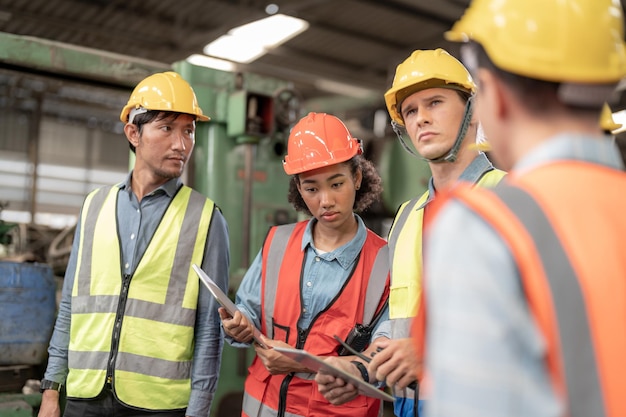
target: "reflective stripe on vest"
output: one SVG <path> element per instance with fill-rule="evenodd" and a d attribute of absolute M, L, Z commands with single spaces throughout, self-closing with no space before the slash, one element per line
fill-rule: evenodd
<path fill-rule="evenodd" d="M 289 240 L 296 224 L 292 224 L 276 226 L 274 234 L 270 244 L 270 247 L 266 265 L 266 277 L 274 277 L 277 279 L 267 279 L 265 283 L 265 298 L 270 299 L 275 293 L 277 295 L 278 275 L 282 261 L 282 256 L 285 252 Z M 386 287 L 386 281 L 381 279 L 379 280 L 371 280 L 367 288 L 362 324 L 369 324 L 377 311 L 379 301 Z M 383 246 L 379 251 L 371 272 L 370 276 L 385 276 L 388 272 L 389 247 Z M 270 338 L 272 337 L 272 326 L 271 319 L 273 316 L 274 303 L 264 303 L 264 328 Z"/>
<path fill-rule="evenodd" d="M 98 395 L 104 384 L 108 364 L 113 360 L 113 382 L 116 394 L 121 401 L 134 407 L 155 410 L 181 409 L 187 406 L 190 393 L 190 373 L 193 356 L 193 340 L 199 285 L 197 277 L 191 269 L 191 263 L 202 264 L 209 227 L 214 207 L 213 202 L 184 185 L 178 191 L 166 211 L 134 273 L 127 287 L 127 297 L 121 296 L 122 289 L 120 249 L 116 216 L 118 187 L 106 187 L 95 191 L 86 198 L 81 217 L 81 232 L 72 300 L 72 315 L 68 364 L 70 370 L 67 380 L 68 396 L 75 398 L 92 398 Z M 114 339 L 119 341 L 118 350 L 112 353 Z"/>
<path fill-rule="evenodd" d="M 422 291 L 422 233 L 424 208 L 430 192 L 426 191 L 419 199 L 410 200 L 402 205 L 396 216 L 389 235 L 388 244 L 390 249 L 391 263 L 391 284 L 389 304 L 389 314 L 392 321 L 392 338 L 399 338 L 408 337 L 411 320 L 401 320 L 416 316 Z M 482 187 L 494 187 L 506 174 L 502 171 L 494 169 L 485 173 L 479 180 L 476 185 Z"/>
<path fill-rule="evenodd" d="M 378 309 L 383 307 L 388 295 L 389 259 L 385 241 L 368 230 L 365 242 L 348 280 L 326 309 L 317 314 L 308 329 L 304 329 L 304 338 L 300 340 L 297 325 L 300 314 L 301 275 L 305 264 L 305 254 L 302 250 L 302 240 L 308 221 L 271 228 L 263 247 L 262 299 L 261 306 L 263 314 L 261 321 L 262 331 L 272 338 L 306 350 L 313 354 L 328 356 L 336 353 L 339 343 L 331 336 L 336 335 L 345 339 L 354 325 L 367 315 L 373 316 Z M 381 409 L 381 401 L 360 395 L 345 405 L 331 407 L 319 392 L 311 374 L 271 375 L 256 356 L 246 378 L 243 408 L 243 416 L 304 416 L 322 412 L 328 416 L 377 417 Z M 371 308 L 365 308 L 365 304 L 374 304 Z"/>
<path fill-rule="evenodd" d="M 588 162 L 563 160 L 541 165 L 509 180 L 507 185 L 521 188 L 496 190 L 497 194 L 486 190 L 455 189 L 451 194 L 484 219 L 502 237 L 516 263 L 531 317 L 542 335 L 546 346 L 545 365 L 556 394 L 566 404 L 566 415 L 573 417 L 599 416 L 618 417 L 626 415 L 626 403 L 623 399 L 623 388 L 626 384 L 626 362 L 623 358 L 626 347 L 626 333 L 623 328 L 623 319 L 626 315 L 626 265 L 623 242 L 626 235 L 626 194 L 614 191 L 626 189 L 626 175 L 623 171 Z"/>
<path fill-rule="evenodd" d="M 548 218 L 530 194 L 518 187 L 509 187 L 496 188 L 496 193 L 521 222 L 532 239 L 543 266 L 552 297 L 557 322 L 570 417 L 579 416 L 606 416 L 597 369 L 595 353 L 583 294 L 580 286 L 580 282 L 558 237 L 555 233 Z"/>

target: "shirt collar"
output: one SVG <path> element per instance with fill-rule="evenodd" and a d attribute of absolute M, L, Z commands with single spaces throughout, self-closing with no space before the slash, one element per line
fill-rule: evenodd
<path fill-rule="evenodd" d="M 624 170 L 624 164 L 619 151 L 613 139 L 608 136 L 597 137 L 579 134 L 559 134 L 535 148 L 516 163 L 513 171 L 518 175 L 523 172 L 544 164 L 558 160 L 576 160 L 604 165 L 615 169 Z"/>
<path fill-rule="evenodd" d="M 355 214 L 354 215 L 358 223 L 357 232 L 353 239 L 340 247 L 330 252 L 318 255 L 321 258 L 327 261 L 337 260 L 338 263 L 346 270 L 351 267 L 358 256 L 366 239 L 366 227 L 359 215 Z M 318 219 L 312 218 L 308 223 L 303 236 L 301 250 L 306 251 L 307 247 L 314 252 L 313 237 L 313 227 L 317 220 Z"/>
<path fill-rule="evenodd" d="M 484 153 L 480 152 L 465 169 L 461 174 L 457 181 L 475 184 L 482 178 L 485 173 L 494 169 L 493 165 Z M 428 198 L 423 204 L 416 208 L 418 211 L 435 198 L 435 191 L 433 178 L 429 178 L 428 191 Z"/>
<path fill-rule="evenodd" d="M 173 198 L 177 191 L 182 185 L 182 181 L 180 177 L 178 177 L 169 180 L 150 193 L 149 195 L 154 195 L 158 193 L 165 193 L 168 197 Z M 132 194 L 131 183 L 132 175 L 133 171 L 129 172 L 124 181 L 123 181 L 117 185 L 121 190 L 125 190 L 128 194 Z"/>

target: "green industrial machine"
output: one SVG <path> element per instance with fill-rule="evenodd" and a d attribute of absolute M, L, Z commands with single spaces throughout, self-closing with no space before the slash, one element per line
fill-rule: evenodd
<path fill-rule="evenodd" d="M 260 248 L 270 226 L 296 221 L 296 214 L 286 199 L 289 179 L 282 167 L 289 130 L 298 115 L 298 97 L 287 82 L 251 74 L 231 73 L 194 66 L 186 62 L 174 63 L 174 70 L 181 74 L 193 87 L 204 113 L 211 117 L 210 123 L 198 123 L 193 161 L 191 186 L 213 199 L 221 209 L 228 223 L 231 252 L 230 288 L 233 295 L 249 265 Z M 254 355 L 253 349 L 237 349 L 225 344 L 223 352 L 222 369 L 213 408 L 213 416 L 240 416 L 244 381 L 247 374 L 247 369 Z"/>

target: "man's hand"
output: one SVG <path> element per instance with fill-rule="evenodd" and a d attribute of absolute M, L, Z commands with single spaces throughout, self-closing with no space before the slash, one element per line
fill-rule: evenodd
<path fill-rule="evenodd" d="M 368 372 L 379 381 L 385 381 L 388 386 L 400 389 L 404 389 L 411 383 L 417 380 L 422 362 L 420 357 L 419 359 L 411 338 L 395 339 L 377 338 L 367 350 L 376 350 L 368 367 Z"/>
<path fill-rule="evenodd" d="M 43 392 L 41 404 L 39 410 L 38 417 L 60 417 L 61 413 L 59 402 L 59 391 L 53 390 L 48 389 Z"/>
<path fill-rule="evenodd" d="M 253 336 L 254 324 L 249 322 L 245 315 L 243 315 L 240 311 L 236 311 L 234 316 L 231 316 L 224 307 L 220 307 L 218 311 L 222 322 L 222 326 L 225 333 L 236 341 L 242 343 L 247 343 L 251 341 Z"/>
<path fill-rule="evenodd" d="M 333 405 L 340 405 L 352 400 L 357 397 L 359 393 L 356 387 L 342 379 L 320 371 L 316 374 L 315 381 L 318 385 L 319 392 Z M 337 357 L 328 357 L 323 360 L 330 365 L 340 369 L 346 372 L 354 375 L 359 378 L 362 376 L 354 364 L 352 364 L 349 360 Z M 355 358 L 351 356 L 349 358 Z"/>

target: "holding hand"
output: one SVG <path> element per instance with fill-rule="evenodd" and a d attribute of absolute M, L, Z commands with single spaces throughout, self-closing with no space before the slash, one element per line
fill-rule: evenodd
<path fill-rule="evenodd" d="M 236 311 L 234 316 L 231 316 L 224 307 L 220 307 L 218 311 L 220 316 L 225 334 L 231 337 L 236 341 L 242 343 L 247 343 L 251 342 L 253 336 L 254 326 L 240 311 Z"/>

